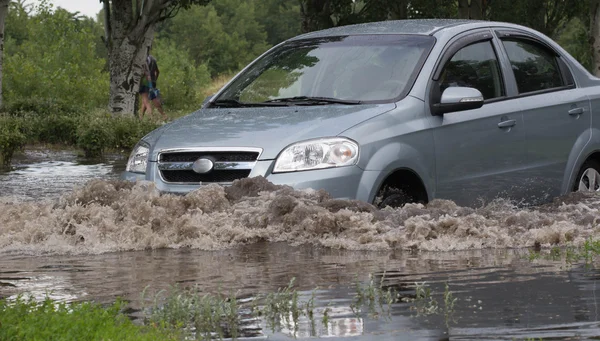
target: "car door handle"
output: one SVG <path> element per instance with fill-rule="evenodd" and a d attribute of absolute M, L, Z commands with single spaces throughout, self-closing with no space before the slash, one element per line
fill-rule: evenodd
<path fill-rule="evenodd" d="M 568 111 L 569 115 L 573 116 L 577 116 L 583 114 L 584 112 L 584 108 L 575 108 Z"/>
<path fill-rule="evenodd" d="M 516 120 L 506 120 L 499 123 L 498 122 L 498 127 L 501 128 L 508 128 L 512 127 L 516 125 Z"/>

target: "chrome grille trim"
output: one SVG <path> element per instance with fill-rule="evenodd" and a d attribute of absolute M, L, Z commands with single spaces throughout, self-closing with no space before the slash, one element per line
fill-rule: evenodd
<path fill-rule="evenodd" d="M 187 185 L 193 184 L 212 183 L 227 185 L 232 183 L 232 181 L 222 182 L 208 182 L 184 181 L 182 182 L 168 181 L 162 171 L 171 172 L 175 172 L 179 171 L 189 173 L 192 169 L 193 162 L 186 161 L 178 162 L 163 162 L 163 155 L 175 153 L 179 154 L 184 153 L 203 153 L 209 155 L 212 153 L 216 154 L 223 153 L 256 153 L 256 157 L 255 161 L 218 161 L 214 163 L 214 167 L 210 174 L 216 171 L 222 174 L 229 171 L 248 171 L 248 175 L 256 164 L 263 150 L 260 148 L 236 147 L 224 147 L 216 148 L 205 147 L 201 148 L 189 148 L 167 149 L 161 150 L 157 156 L 157 162 L 158 172 L 161 179 L 164 183 Z"/>
<path fill-rule="evenodd" d="M 213 170 L 249 170 L 253 169 L 257 162 L 215 162 Z M 158 170 L 192 170 L 193 162 L 164 162 L 158 164 Z"/>

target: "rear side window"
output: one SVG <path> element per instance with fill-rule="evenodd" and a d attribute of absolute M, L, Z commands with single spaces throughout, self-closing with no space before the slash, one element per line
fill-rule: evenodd
<path fill-rule="evenodd" d="M 542 91 L 562 87 L 567 85 L 563 79 L 556 54 L 552 51 L 541 45 L 525 40 L 514 40 L 502 40 L 513 70 L 519 92 L 520 94 L 538 91 Z"/>

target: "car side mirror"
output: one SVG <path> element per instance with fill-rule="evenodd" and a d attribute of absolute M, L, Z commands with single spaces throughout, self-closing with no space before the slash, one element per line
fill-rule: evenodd
<path fill-rule="evenodd" d="M 447 87 L 442 94 L 440 104 L 432 104 L 431 110 L 434 115 L 442 115 L 446 113 L 453 112 L 476 109 L 482 107 L 484 102 L 484 98 L 481 92 L 475 88 L 465 87 Z"/>

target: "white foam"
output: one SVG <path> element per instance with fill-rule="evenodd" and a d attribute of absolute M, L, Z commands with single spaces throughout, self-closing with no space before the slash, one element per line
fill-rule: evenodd
<path fill-rule="evenodd" d="M 381 250 L 400 249 L 442 251 L 493 248 L 513 248 L 560 245 L 580 245 L 588 238 L 600 238 L 600 197 L 593 194 L 573 194 L 548 205 L 526 209 L 517 208 L 508 201 L 498 200 L 478 209 L 461 207 L 448 200 L 435 200 L 427 205 L 411 204 L 401 209 L 376 210 L 372 206 L 349 201 L 332 201 L 321 191 L 295 191 L 288 187 L 273 185 L 258 177 L 227 188 L 212 184 L 185 195 L 160 195 L 151 182 L 141 182 L 134 185 L 117 181 L 94 180 L 53 202 L 18 202 L 0 199 L 0 251 L 37 254 L 94 254 L 118 251 L 166 248 L 190 248 L 206 250 L 217 250 L 260 242 L 285 242 L 291 245 L 311 244 L 330 248 L 356 250 Z"/>

